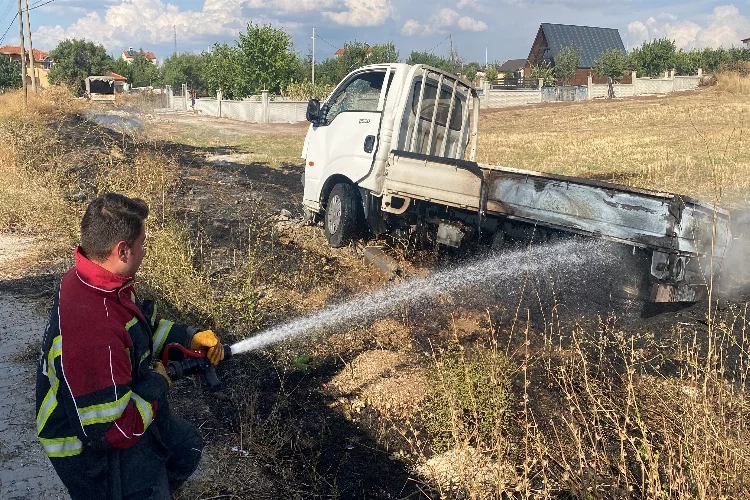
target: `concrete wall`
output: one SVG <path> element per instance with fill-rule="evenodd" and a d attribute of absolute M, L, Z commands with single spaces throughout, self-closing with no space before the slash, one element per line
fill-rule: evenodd
<path fill-rule="evenodd" d="M 702 76 L 675 76 L 674 79 L 674 91 L 688 90 L 692 90 L 696 89 L 699 85 Z"/>
<path fill-rule="evenodd" d="M 482 107 L 487 108 L 493 108 L 513 106 L 523 105 L 542 102 L 540 90 L 533 89 L 531 90 L 488 90 L 482 99 Z"/>
<path fill-rule="evenodd" d="M 671 79 L 661 79 L 637 78 L 634 83 L 635 87 L 635 95 L 654 94 L 667 94 L 674 91 L 674 81 Z"/>
<path fill-rule="evenodd" d="M 635 84 L 614 84 L 613 89 L 616 97 L 620 98 L 625 97 L 631 97 L 635 96 Z M 602 98 L 608 97 L 608 84 L 592 84 L 589 88 L 589 99 Z"/>
<path fill-rule="evenodd" d="M 271 100 L 269 95 L 264 93 L 259 100 L 251 99 L 239 101 L 233 100 L 228 100 L 212 98 L 200 98 L 195 100 L 195 110 L 203 115 L 228 118 L 256 123 L 293 123 L 305 121 L 307 101 Z M 192 110 L 190 97 L 186 98 L 174 94 L 172 90 L 168 88 L 167 93 L 168 108 L 186 111 Z"/>

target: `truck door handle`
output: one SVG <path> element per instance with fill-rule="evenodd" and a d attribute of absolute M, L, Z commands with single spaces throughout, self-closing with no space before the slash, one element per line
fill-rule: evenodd
<path fill-rule="evenodd" d="M 375 136 L 373 135 L 369 135 L 365 138 L 364 145 L 364 151 L 367 153 L 372 153 L 374 147 L 375 141 Z"/>

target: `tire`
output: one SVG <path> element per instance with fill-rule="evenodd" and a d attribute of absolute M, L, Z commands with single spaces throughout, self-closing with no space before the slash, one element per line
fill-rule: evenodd
<path fill-rule="evenodd" d="M 348 245 L 357 234 L 360 227 L 362 209 L 360 205 L 358 193 L 356 187 L 350 184 L 336 184 L 330 193 L 326 207 L 324 223 L 325 233 L 330 246 L 336 248 Z"/>

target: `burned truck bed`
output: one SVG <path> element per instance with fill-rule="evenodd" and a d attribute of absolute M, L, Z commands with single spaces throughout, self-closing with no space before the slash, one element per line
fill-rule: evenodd
<path fill-rule="evenodd" d="M 504 226 L 497 221 L 512 222 L 604 239 L 630 246 L 650 255 L 648 295 L 654 302 L 671 302 L 694 301 L 705 298 L 712 277 L 720 268 L 731 241 L 729 214 L 726 210 L 682 195 L 641 189 L 581 178 L 548 174 L 400 151 L 391 151 L 384 185 L 383 210 L 394 212 L 393 206 L 399 206 L 401 211 L 418 200 L 476 213 L 480 226 L 496 231 Z"/>

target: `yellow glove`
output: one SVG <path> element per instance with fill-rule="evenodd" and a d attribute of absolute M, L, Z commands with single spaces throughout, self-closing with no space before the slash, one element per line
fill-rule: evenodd
<path fill-rule="evenodd" d="M 164 366 L 160 361 L 155 361 L 153 364 L 153 370 L 157 372 L 165 378 L 168 384 L 168 386 L 171 390 L 172 385 L 172 381 L 168 375 Z"/>
<path fill-rule="evenodd" d="M 212 330 L 204 330 L 196 333 L 193 337 L 191 344 L 191 348 L 195 350 L 205 350 L 207 358 L 212 365 L 216 365 L 224 359 L 224 348 Z"/>

